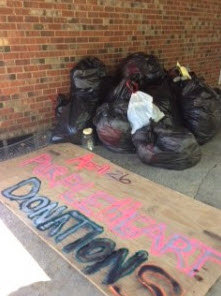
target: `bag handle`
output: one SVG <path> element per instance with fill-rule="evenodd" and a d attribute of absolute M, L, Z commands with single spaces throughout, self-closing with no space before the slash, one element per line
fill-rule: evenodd
<path fill-rule="evenodd" d="M 138 83 L 134 82 L 135 81 L 128 80 L 126 83 L 126 85 L 128 88 L 132 93 L 136 93 L 138 91 L 139 87 L 138 88 Z"/>

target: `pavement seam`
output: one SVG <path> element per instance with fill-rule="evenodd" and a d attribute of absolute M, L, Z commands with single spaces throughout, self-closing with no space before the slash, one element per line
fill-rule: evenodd
<path fill-rule="evenodd" d="M 218 284 L 220 280 L 221 282 L 221 276 L 220 276 L 211 287 L 210 287 L 205 296 L 211 296 L 213 295 L 209 293 L 213 293 L 213 291 L 216 287 Z"/>
<path fill-rule="evenodd" d="M 202 185 L 208 176 L 214 168 L 216 168 L 220 163 L 221 165 L 221 161 L 220 161 L 216 163 L 208 170 L 208 172 L 204 175 L 206 176 L 202 177 L 200 184 L 198 186 L 197 192 L 195 194 L 193 198 L 194 199 L 196 199 L 197 195 L 198 195 Z"/>

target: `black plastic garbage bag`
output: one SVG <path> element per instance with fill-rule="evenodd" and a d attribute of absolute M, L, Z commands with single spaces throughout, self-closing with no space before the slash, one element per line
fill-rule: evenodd
<path fill-rule="evenodd" d="M 215 88 L 213 89 L 221 98 L 221 89 L 219 88 Z"/>
<path fill-rule="evenodd" d="M 133 90 L 138 89 L 138 85 L 134 82 L 128 79 L 122 79 L 121 81 L 116 84 L 116 82 L 115 81 L 115 85 L 111 85 L 114 86 L 110 90 L 106 97 L 106 102 L 108 102 L 112 104 L 117 103 L 117 105 L 120 101 L 129 103 Z"/>
<path fill-rule="evenodd" d="M 146 55 L 148 54 L 138 52 L 130 55 L 124 60 L 120 66 L 119 71 L 118 70 L 120 79 L 124 78 L 128 78 L 133 81 L 137 82 L 139 85 L 139 90 L 141 90 L 142 91 L 146 84 L 156 83 L 160 81 L 165 77 L 165 72 L 158 59 L 153 55 Z"/>
<path fill-rule="evenodd" d="M 58 94 L 57 101 L 57 105 L 55 109 L 55 114 L 57 119 L 61 117 L 62 113 L 63 113 L 64 107 L 70 103 L 69 98 L 68 100 L 64 94 Z"/>
<path fill-rule="evenodd" d="M 105 66 L 98 58 L 94 57 L 87 57 L 83 59 L 72 69 L 70 74 L 71 78 L 71 93 L 75 93 L 76 90 L 87 91 L 93 91 L 97 89 L 99 89 L 102 78 L 106 76 L 106 68 Z"/>
<path fill-rule="evenodd" d="M 162 112 L 168 117 L 171 118 L 171 122 L 175 124 L 181 124 L 179 109 L 177 105 L 176 99 L 176 95 L 173 92 L 171 88 L 170 83 L 167 77 L 165 77 L 159 84 L 155 84 L 147 85 L 145 88 L 145 92 L 152 96 L 153 98 L 153 102 L 160 110 Z"/>
<path fill-rule="evenodd" d="M 105 65 L 100 61 L 96 58 L 88 57 L 79 62 L 76 66 L 71 72 L 71 96 L 70 103 L 66 106 L 65 106 L 57 125 L 53 131 L 51 140 L 53 143 L 64 142 L 71 142 L 75 144 L 81 144 L 82 130 L 85 128 L 93 126 L 92 121 L 94 116 L 96 112 L 96 109 L 102 99 L 100 96 L 100 85 L 103 78 L 106 74 L 105 69 Z"/>
<path fill-rule="evenodd" d="M 131 128 L 129 123 L 125 112 L 127 109 L 128 102 L 120 102 L 117 106 L 116 104 L 113 106 L 106 103 L 100 106 L 97 110 L 96 116 L 94 119 L 94 124 L 95 124 L 98 137 L 103 144 L 109 149 L 116 152 L 135 152 L 135 148 L 132 142 L 131 137 Z"/>
<path fill-rule="evenodd" d="M 137 154 L 140 159 L 145 163 L 153 166 L 158 167 L 176 170 L 182 170 L 191 167 L 195 165 L 200 161 L 201 157 L 201 151 L 194 137 L 191 132 L 184 128 L 180 127 L 174 127 L 170 125 L 170 120 L 168 124 L 166 118 L 157 123 L 151 122 L 148 126 L 144 127 L 139 130 L 132 136 L 133 142 L 136 147 Z"/>
<path fill-rule="evenodd" d="M 179 104 L 184 124 L 195 136 L 199 144 L 203 144 L 209 141 L 217 132 L 220 127 L 221 119 L 220 112 L 221 108 L 221 104 L 220 95 L 215 91 L 211 88 L 204 82 L 195 77 L 193 79 L 185 81 L 179 82 L 176 88 L 178 99 Z"/>
<path fill-rule="evenodd" d="M 61 117 L 59 119 L 58 123 L 55 128 L 52 132 L 52 136 L 51 140 L 53 143 L 70 142 L 76 144 L 81 144 L 82 134 L 83 129 L 87 127 L 91 127 L 91 114 L 88 113 L 87 107 L 84 103 L 83 105 L 82 102 L 80 98 L 76 97 L 75 102 L 77 109 L 74 104 L 69 103 L 68 105 L 64 107 Z"/>
<path fill-rule="evenodd" d="M 113 90 L 116 88 L 117 84 L 115 77 L 111 76 L 105 76 L 102 80 L 100 86 L 100 92 L 101 102 L 104 103 L 109 103 L 113 102 L 114 99 L 113 94 Z"/>

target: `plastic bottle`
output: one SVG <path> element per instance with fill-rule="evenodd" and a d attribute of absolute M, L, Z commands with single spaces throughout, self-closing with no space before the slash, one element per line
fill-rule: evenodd
<path fill-rule="evenodd" d="M 91 128 L 87 128 L 83 130 L 82 145 L 84 148 L 89 150 L 92 151 L 94 150 L 94 140 L 93 129 Z"/>

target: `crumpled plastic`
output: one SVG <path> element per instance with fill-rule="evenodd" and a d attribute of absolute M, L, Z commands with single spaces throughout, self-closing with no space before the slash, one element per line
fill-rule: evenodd
<path fill-rule="evenodd" d="M 194 137 L 193 134 L 186 129 L 181 127 L 175 127 L 171 125 L 170 121 L 166 117 L 157 123 L 152 122 L 147 126 L 140 129 L 133 135 L 132 134 L 132 139 L 136 149 L 137 154 L 141 161 L 152 166 L 176 170 L 181 170 L 186 169 L 195 165 L 200 161 L 201 157 L 201 150 Z"/>
<path fill-rule="evenodd" d="M 128 102 L 121 101 L 113 105 L 105 103 L 98 108 L 94 120 L 94 124 L 95 124 L 98 137 L 103 144 L 109 149 L 115 152 L 126 153 L 131 152 L 135 152 L 135 148 L 132 142 L 131 135 L 131 128 L 129 123 L 127 119 L 126 110 L 127 110 Z"/>
<path fill-rule="evenodd" d="M 55 110 L 55 114 L 57 119 L 60 118 L 64 110 L 64 107 L 68 105 L 70 101 L 68 100 L 64 94 L 58 94 L 57 100 L 57 104 Z"/>
<path fill-rule="evenodd" d="M 98 59 L 93 57 L 89 57 L 82 60 L 75 66 L 71 72 L 71 80 L 70 103 L 64 107 L 63 111 L 55 128 L 52 132 L 51 140 L 53 143 L 66 142 L 71 142 L 75 144 L 81 144 L 82 132 L 84 128 L 93 127 L 92 121 L 94 116 L 96 112 L 96 109 L 102 99 L 100 95 L 100 85 L 102 80 L 106 74 L 105 65 Z"/>
<path fill-rule="evenodd" d="M 220 111 L 221 109 L 221 102 L 220 95 L 210 87 L 203 81 L 197 78 L 198 77 L 194 77 L 190 80 L 188 80 L 179 82 L 175 85 L 175 89 L 177 94 L 177 101 L 180 107 L 181 113 L 183 120 L 183 124 L 193 133 L 197 140 L 201 145 L 206 143 L 215 136 L 220 127 L 221 121 Z"/>
<path fill-rule="evenodd" d="M 137 92 L 132 94 L 131 98 L 130 99 L 127 112 L 127 116 L 130 123 L 132 129 L 131 133 L 133 134 L 139 129 L 149 124 L 149 123 L 151 119 L 155 122 L 159 121 L 165 116 L 155 104 L 153 104 L 153 97 L 147 94 L 140 91 Z"/>
<path fill-rule="evenodd" d="M 148 84 L 157 83 L 161 81 L 165 76 L 166 74 L 158 59 L 153 55 L 148 55 L 144 53 L 140 52 L 136 53 L 134 53 L 130 55 L 124 60 L 123 61 L 119 68 L 119 74 L 118 74 L 121 79 L 126 78 L 138 83 L 139 87 L 139 90 L 143 90 L 143 86 L 144 87 Z"/>

